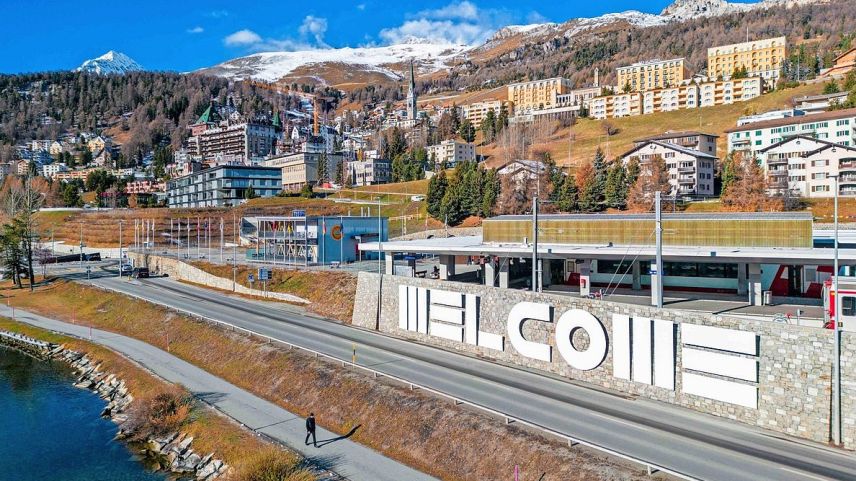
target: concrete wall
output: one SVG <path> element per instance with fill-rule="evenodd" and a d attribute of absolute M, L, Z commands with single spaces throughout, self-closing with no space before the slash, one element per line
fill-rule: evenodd
<path fill-rule="evenodd" d="M 830 330 L 710 315 L 607 302 L 568 296 L 544 294 L 452 282 L 384 275 L 382 281 L 382 305 L 378 322 L 379 275 L 360 272 L 353 318 L 354 325 L 430 344 L 553 373 L 606 388 L 684 407 L 820 442 L 827 442 L 830 437 L 831 374 L 832 368 L 833 338 Z M 756 335 L 757 383 L 746 383 L 757 388 L 757 408 L 725 402 L 683 392 L 683 370 L 682 323 L 747 331 Z M 505 336 L 504 352 L 399 328 L 399 289 L 401 285 L 457 292 L 479 296 L 478 331 Z M 613 366 L 615 332 L 613 326 L 613 314 L 674 322 L 674 389 L 617 378 Z M 593 315 L 605 327 L 608 351 L 602 363 L 591 371 L 572 368 L 560 354 L 556 341 L 556 318 L 571 309 L 581 309 Z M 521 355 L 509 341 L 507 326 L 509 314 L 516 304 L 527 301 L 549 304 L 553 309 L 553 322 L 525 321 L 522 330 L 526 340 L 547 344 L 551 347 L 550 361 L 541 361 Z M 856 334 L 845 332 L 842 338 L 843 437 L 847 448 L 856 449 Z M 573 345 L 585 350 L 586 340 L 573 333 Z"/>
<path fill-rule="evenodd" d="M 174 279 L 212 287 L 218 289 L 232 291 L 234 286 L 234 292 L 262 297 L 265 293 L 261 290 L 248 288 L 238 283 L 233 284 L 232 280 L 215 276 L 182 261 L 177 259 L 148 254 L 128 253 L 135 266 L 147 266 L 152 273 L 163 273 Z M 285 293 L 267 292 L 266 297 L 273 299 L 296 303 L 308 304 L 308 301 L 300 297 Z"/>

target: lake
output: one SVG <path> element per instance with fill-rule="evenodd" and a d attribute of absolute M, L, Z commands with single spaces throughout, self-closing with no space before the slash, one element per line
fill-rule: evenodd
<path fill-rule="evenodd" d="M 41 361 L 14 350 L 0 346 L 0 481 L 162 481 L 167 478 L 164 474 L 150 472 L 123 442 L 113 440 L 119 428 L 112 422 L 99 416 L 106 403 L 93 393 L 73 386 L 75 375 L 69 367 L 59 362 Z"/>

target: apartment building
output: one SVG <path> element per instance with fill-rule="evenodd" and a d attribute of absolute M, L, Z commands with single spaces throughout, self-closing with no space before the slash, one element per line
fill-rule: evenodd
<path fill-rule="evenodd" d="M 712 78 L 720 78 L 727 79 L 732 77 L 736 70 L 745 68 L 749 77 L 759 77 L 774 82 L 779 78 L 783 61 L 786 55 L 786 37 L 778 37 L 708 48 L 708 76 Z"/>
<path fill-rule="evenodd" d="M 638 92 L 655 89 L 679 86 L 683 81 L 689 77 L 684 58 L 677 58 L 668 60 L 652 60 L 635 63 L 631 65 L 617 68 L 617 87 L 622 90 L 627 88 L 631 91 Z"/>
<path fill-rule="evenodd" d="M 438 165 L 444 164 L 448 167 L 454 167 L 458 162 L 471 161 L 476 161 L 475 145 L 471 143 L 458 142 L 453 140 L 445 140 L 438 144 L 427 147 L 427 154 L 429 159 L 433 159 Z"/>
<path fill-rule="evenodd" d="M 672 188 L 670 195 L 676 195 L 680 197 L 709 197 L 714 195 L 714 176 L 717 159 L 715 155 L 684 147 L 678 144 L 657 140 L 643 140 L 637 142 L 635 147 L 620 157 L 625 165 L 632 160 L 638 161 L 643 168 L 653 160 L 658 157 L 663 159 L 669 174 L 669 182 Z M 677 137 L 669 140 L 677 141 L 681 137 Z"/>
<path fill-rule="evenodd" d="M 130 194 L 146 194 L 161 193 L 166 191 L 166 183 L 153 180 L 147 179 L 145 180 L 136 180 L 128 183 L 125 188 L 125 193 Z"/>
<path fill-rule="evenodd" d="M 42 166 L 42 175 L 46 178 L 52 179 L 57 176 L 57 174 L 65 172 L 70 172 L 68 166 L 64 163 L 55 162 L 50 164 Z"/>
<path fill-rule="evenodd" d="M 735 102 L 746 101 L 760 96 L 763 90 L 762 79 L 756 77 L 743 79 L 719 81 L 721 80 L 715 80 L 698 84 L 698 92 L 699 106 L 704 107 L 731 104 Z"/>
<path fill-rule="evenodd" d="M 282 191 L 281 182 L 282 169 L 253 166 L 217 166 L 168 181 L 166 186 L 168 203 L 169 208 L 185 208 L 222 207 L 239 205 L 245 198 L 248 190 L 251 186 L 255 195 L 261 197 L 271 197 Z"/>
<path fill-rule="evenodd" d="M 641 92 L 592 98 L 590 106 L 590 116 L 596 119 L 614 118 L 628 116 L 720 105 L 749 100 L 762 94 L 762 81 L 758 78 L 697 83 L 693 81 L 687 81 L 675 87 L 653 89 Z"/>
<path fill-rule="evenodd" d="M 504 103 L 506 106 L 506 112 L 510 114 L 512 109 L 510 107 L 508 102 L 497 100 L 487 100 L 480 102 L 475 102 L 461 107 L 462 117 L 470 121 L 473 125 L 477 126 L 481 124 L 481 123 L 487 115 L 489 111 L 493 111 L 495 116 L 498 117 Z"/>
<path fill-rule="evenodd" d="M 713 156 L 717 156 L 717 140 L 720 136 L 696 131 L 668 131 L 662 134 L 641 139 L 635 140 L 634 144 L 637 148 L 653 141 L 662 142 L 677 145 L 684 148 L 706 153 Z"/>
<path fill-rule="evenodd" d="M 558 77 L 548 79 L 516 83 L 507 86 L 508 100 L 514 107 L 514 115 L 525 114 L 535 110 L 541 110 L 555 107 L 557 103 L 557 96 L 567 93 L 572 90 L 571 82 L 567 79 Z"/>
<path fill-rule="evenodd" d="M 389 183 L 391 179 L 391 163 L 390 159 L 370 158 L 362 160 L 354 160 L 346 162 L 346 171 L 350 178 L 352 186 L 365 186 Z"/>
<path fill-rule="evenodd" d="M 331 181 L 336 179 L 338 170 L 342 168 L 343 158 L 342 154 L 332 154 L 321 152 L 312 152 L 308 151 L 283 155 L 269 159 L 263 162 L 263 166 L 281 168 L 282 188 L 286 191 L 298 191 L 308 184 L 315 186 L 319 183 L 319 166 L 323 156 L 326 164 L 326 178 Z"/>
<path fill-rule="evenodd" d="M 759 151 L 761 162 L 768 180 L 768 191 L 772 194 L 781 194 L 787 189 L 793 195 L 810 198 L 833 197 L 835 185 L 834 176 L 839 175 L 839 195 L 856 196 L 856 147 L 837 144 L 821 140 L 805 135 L 795 135 Z"/>
<path fill-rule="evenodd" d="M 821 72 L 821 77 L 828 78 L 840 77 L 845 75 L 856 67 L 856 47 L 854 47 L 835 58 L 833 66 Z"/>
<path fill-rule="evenodd" d="M 239 159 L 244 163 L 249 163 L 253 161 L 273 154 L 273 147 L 279 136 L 274 125 L 255 123 L 245 123 L 229 124 L 221 123 L 220 125 L 206 128 L 187 140 L 188 148 L 191 155 L 200 156 L 205 160 L 227 157 Z"/>
<path fill-rule="evenodd" d="M 643 114 L 642 94 L 638 92 L 632 92 L 630 93 L 598 97 L 591 100 L 589 115 L 593 118 L 598 119 L 616 118 L 639 115 Z"/>
<path fill-rule="evenodd" d="M 790 137 L 805 135 L 816 139 L 847 146 L 856 146 L 856 108 L 756 122 L 733 128 L 726 131 L 728 138 L 728 152 L 743 152 L 757 158 L 760 151 Z"/>

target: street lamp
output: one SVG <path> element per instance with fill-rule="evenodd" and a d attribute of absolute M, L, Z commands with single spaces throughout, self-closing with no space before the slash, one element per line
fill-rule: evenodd
<path fill-rule="evenodd" d="M 841 391 L 840 382 L 841 376 L 840 353 L 840 333 L 842 316 L 841 307 L 841 299 L 839 287 L 839 264 L 838 213 L 839 185 L 839 175 L 830 175 L 834 180 L 834 273 L 833 281 L 834 297 L 834 311 L 833 330 L 834 342 L 832 390 L 832 434 L 833 442 L 837 445 L 841 443 Z"/>
<path fill-rule="evenodd" d="M 119 224 L 119 268 L 120 280 L 123 276 L 123 259 L 124 261 L 123 252 L 123 241 L 122 237 L 123 231 L 123 226 L 124 220 L 120 218 L 118 222 Z"/>

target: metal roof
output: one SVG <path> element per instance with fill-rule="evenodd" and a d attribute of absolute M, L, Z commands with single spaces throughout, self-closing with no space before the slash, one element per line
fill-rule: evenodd
<path fill-rule="evenodd" d="M 824 265 L 832 263 L 833 250 L 820 248 L 774 248 L 695 247 L 663 246 L 663 259 L 670 261 L 706 262 L 759 263 L 780 264 L 784 262 L 809 265 Z M 529 257 L 532 253 L 532 245 L 483 243 L 481 236 L 466 236 L 462 237 L 440 238 L 406 241 L 390 241 L 381 243 L 383 252 L 392 253 L 415 253 L 457 255 L 492 255 L 508 257 Z M 539 244 L 539 256 L 548 259 L 558 259 L 571 258 L 612 259 L 616 260 L 639 257 L 646 259 L 656 256 L 655 246 L 599 245 L 573 245 Z M 856 262 L 856 249 L 839 249 L 839 259 L 843 262 Z M 378 242 L 360 243 L 358 248 L 363 251 L 378 251 Z"/>
<path fill-rule="evenodd" d="M 668 213 L 664 212 L 661 217 L 665 220 L 793 220 L 813 220 L 810 212 L 728 212 L 706 213 Z M 538 216 L 539 221 L 550 220 L 583 220 L 587 221 L 600 220 L 655 220 L 655 213 L 647 213 L 607 214 L 596 213 L 592 214 L 546 214 Z M 486 222 L 509 220 L 532 220 L 531 215 L 502 215 L 484 220 Z"/>

